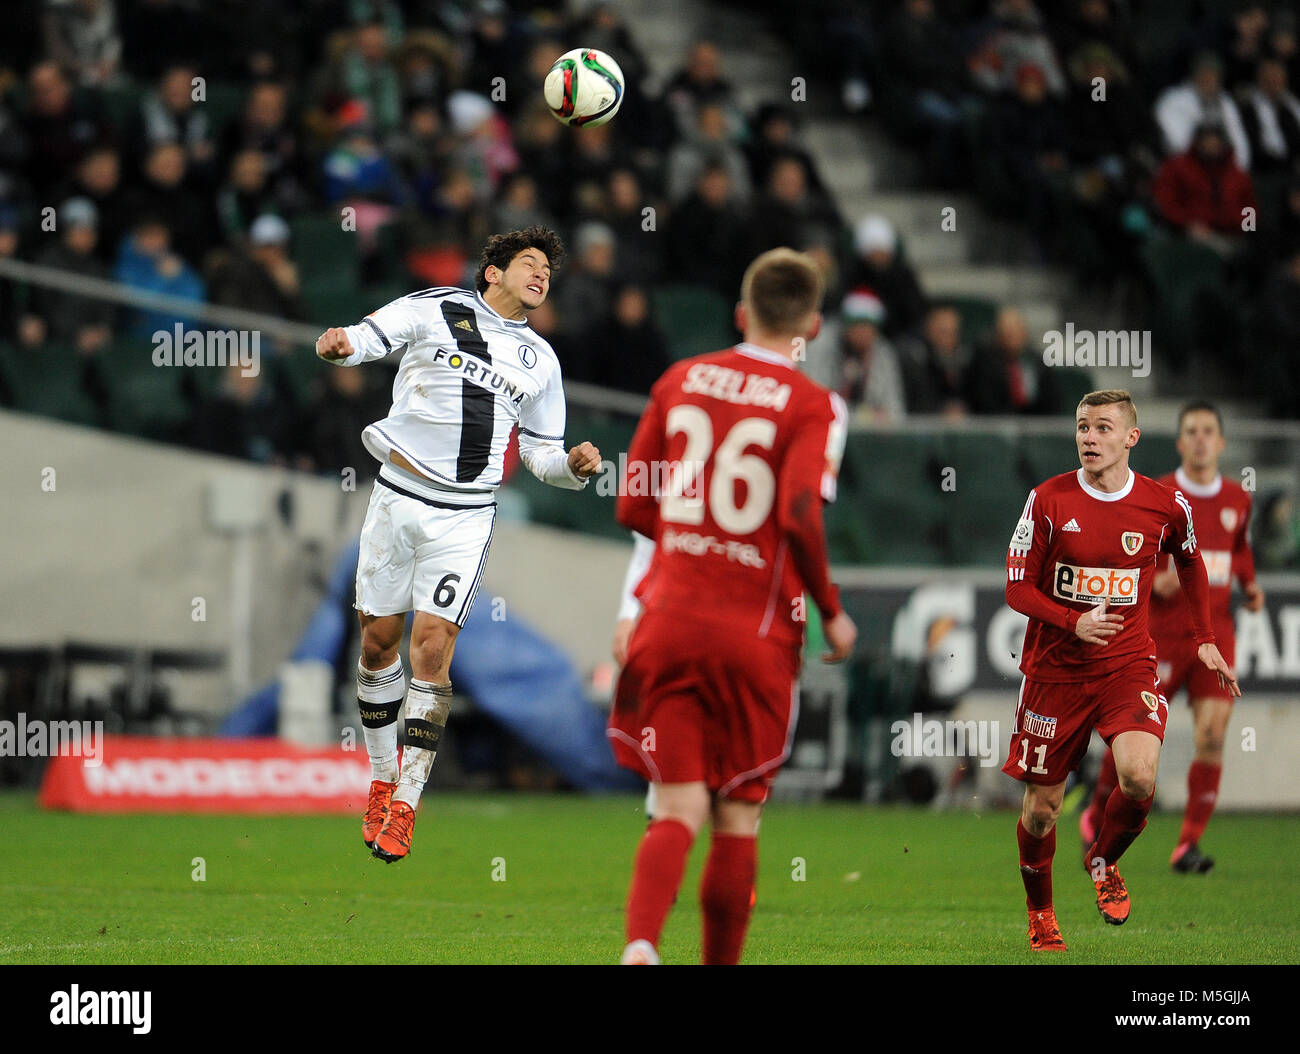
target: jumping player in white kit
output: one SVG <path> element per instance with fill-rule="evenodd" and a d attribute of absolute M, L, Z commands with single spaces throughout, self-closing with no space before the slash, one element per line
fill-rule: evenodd
<path fill-rule="evenodd" d="M 502 483 L 505 448 L 517 424 L 521 461 L 540 480 L 560 488 L 582 489 L 600 467 L 600 452 L 589 442 L 564 450 L 566 411 L 560 365 L 550 345 L 528 326 L 527 313 L 546 301 L 553 267 L 559 267 L 564 251 L 558 235 L 542 226 L 492 236 L 485 246 L 476 274 L 476 291 L 442 286 L 411 293 L 373 312 L 356 325 L 329 329 L 316 342 L 317 355 L 339 366 L 353 366 L 403 351 L 389 416 L 365 429 L 362 442 L 381 464 L 361 535 L 356 602 L 362 637 L 357 696 L 373 773 L 362 836 L 374 856 L 391 863 L 409 854 L 416 807 L 448 718 L 452 689 L 448 675 L 457 635 L 469 614 L 484 570 L 495 519 L 495 490 Z M 398 650 L 409 611 L 415 611 L 411 634 L 409 694 Z M 407 708 L 399 772 L 397 724 L 404 697 Z"/>

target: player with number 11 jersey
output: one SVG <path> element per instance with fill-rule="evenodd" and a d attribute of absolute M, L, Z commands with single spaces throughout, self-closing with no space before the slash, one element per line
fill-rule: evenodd
<path fill-rule="evenodd" d="M 1029 616 L 1021 663 L 1023 678 L 1004 772 L 1027 784 L 1017 834 L 1033 950 L 1066 950 L 1053 912 L 1051 872 L 1056 824 L 1067 778 L 1085 754 L 1094 726 L 1114 752 L 1120 782 L 1107 803 L 1097 837 L 1085 854 L 1103 920 L 1117 926 L 1129 918 L 1129 897 L 1115 863 L 1143 828 L 1153 799 L 1157 763 L 1169 709 L 1157 675 L 1155 647 L 1148 627 L 1152 581 L 1160 553 L 1172 555 L 1190 609 L 1200 660 L 1235 689 L 1235 680 L 1216 648 L 1210 624 L 1208 578 L 1199 555 L 1191 508 L 1183 495 L 1131 470 L 1128 452 L 1139 440 L 1136 411 L 1127 391 L 1109 390 L 1087 394 L 1077 408 L 1076 441 L 1081 468 L 1053 477 L 1030 492 L 1007 552 L 1007 605 Z"/>

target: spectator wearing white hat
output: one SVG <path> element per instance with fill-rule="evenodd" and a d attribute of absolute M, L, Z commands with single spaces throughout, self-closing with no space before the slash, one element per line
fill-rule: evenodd
<path fill-rule="evenodd" d="M 19 331 L 24 343 L 30 346 L 50 341 L 57 344 L 74 347 L 85 356 L 102 350 L 110 342 L 115 310 L 113 303 L 35 284 L 32 289 L 27 315 L 22 321 Z M 108 269 L 96 255 L 99 221 L 96 206 L 88 198 L 76 197 L 64 202 L 55 212 L 59 239 L 36 256 L 36 263 L 75 275 L 99 279 L 109 278 Z"/>
<path fill-rule="evenodd" d="M 891 338 L 915 329 L 928 311 L 928 300 L 913 270 L 899 255 L 896 231 L 891 222 L 882 215 L 872 214 L 862 218 L 854 229 L 855 257 L 849 268 L 848 280 L 850 287 L 864 286 L 874 291 L 884 305 L 886 313 L 883 332 Z"/>
<path fill-rule="evenodd" d="M 574 251 L 571 265 L 567 265 L 564 279 L 551 299 L 555 302 L 561 332 L 566 336 L 575 338 L 609 313 L 619 275 L 617 270 L 616 235 L 608 225 L 597 221 L 589 221 L 579 225 L 573 237 Z"/>
<path fill-rule="evenodd" d="M 903 376 L 897 355 L 891 344 L 880 332 L 886 317 L 886 307 L 872 290 L 860 287 L 852 290 L 845 298 L 841 306 L 839 377 L 836 387 L 848 405 L 856 423 L 897 421 L 906 416 Z"/>
<path fill-rule="evenodd" d="M 284 318 L 301 319 L 306 316 L 300 297 L 300 282 L 298 270 L 289 253 L 290 229 L 285 220 L 275 214 L 262 214 L 250 224 L 246 248 L 226 253 L 212 269 L 210 281 L 213 303 L 235 306 Z"/>

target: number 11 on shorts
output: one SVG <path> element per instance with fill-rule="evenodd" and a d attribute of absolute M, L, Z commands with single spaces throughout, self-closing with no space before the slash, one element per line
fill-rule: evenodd
<path fill-rule="evenodd" d="M 1037 764 L 1027 770 L 1033 774 L 1046 775 L 1047 770 L 1044 764 L 1047 748 L 1046 744 L 1041 744 L 1034 749 L 1037 760 Z M 1021 739 L 1022 756 L 1017 763 L 1020 769 L 1026 770 L 1029 752 L 1029 744 L 1027 739 Z"/>

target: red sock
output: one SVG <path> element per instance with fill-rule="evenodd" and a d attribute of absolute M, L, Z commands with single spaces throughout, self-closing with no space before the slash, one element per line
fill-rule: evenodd
<path fill-rule="evenodd" d="M 1178 841 L 1179 845 L 1199 842 L 1210 819 L 1216 803 L 1222 769 L 1220 765 L 1194 760 L 1188 772 L 1188 798 L 1183 822 Z"/>
<path fill-rule="evenodd" d="M 751 911 L 751 899 L 756 875 L 756 837 L 714 833 L 700 889 L 700 899 L 703 911 L 703 938 L 702 961 L 704 965 L 733 965 L 738 964 Z"/>
<path fill-rule="evenodd" d="M 627 902 L 627 943 L 643 938 L 657 948 L 663 924 L 676 898 L 694 836 L 684 824 L 674 819 L 662 819 L 651 824 L 642 839 L 634 864 L 634 872 Z"/>
<path fill-rule="evenodd" d="M 1117 786 L 1108 800 L 1097 839 L 1085 858 L 1090 869 L 1093 861 L 1100 856 L 1107 866 L 1114 865 L 1146 826 L 1148 815 L 1154 800 L 1154 793 L 1141 802 L 1127 798 Z"/>
<path fill-rule="evenodd" d="M 1043 837 L 1034 836 L 1024 828 L 1022 821 L 1017 820 L 1017 836 L 1022 880 L 1027 894 L 1027 908 L 1037 911 L 1052 907 L 1053 900 L 1052 881 L 1052 862 L 1056 845 L 1056 826 Z"/>
<path fill-rule="evenodd" d="M 1118 777 L 1112 751 L 1108 747 L 1104 752 L 1089 810 L 1094 826 L 1099 830 L 1106 806 L 1111 794 L 1118 785 Z"/>

